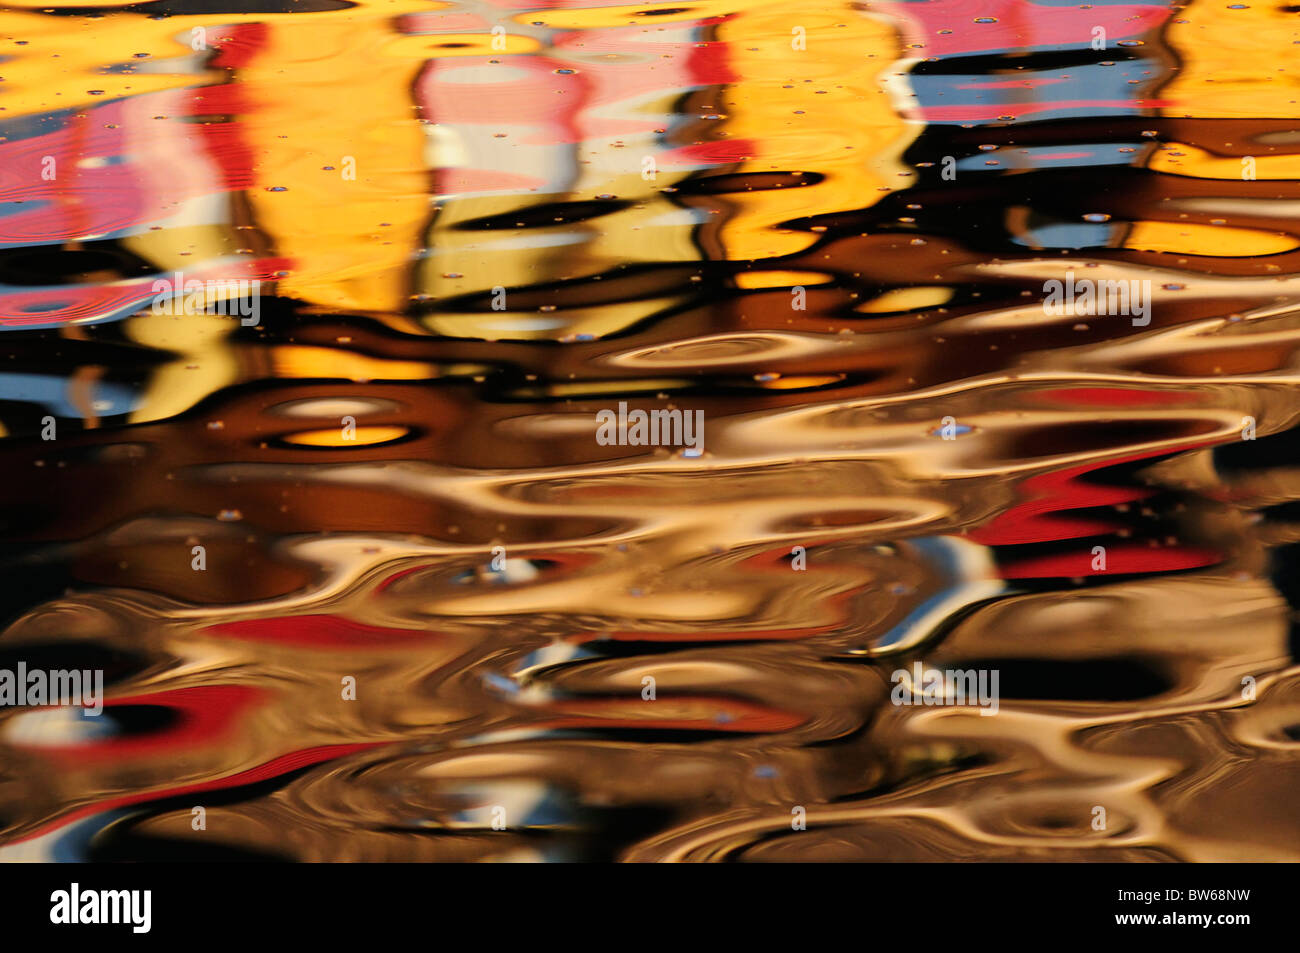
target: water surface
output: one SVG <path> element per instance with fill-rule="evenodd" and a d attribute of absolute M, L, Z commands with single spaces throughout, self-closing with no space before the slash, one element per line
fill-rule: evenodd
<path fill-rule="evenodd" d="M 108 705 L 100 719 L 57 708 L 0 711 L 0 860 L 1300 860 L 1300 694 L 1292 609 L 1300 606 L 1300 229 L 1296 8 L 1278 3 L 1064 3 L 1053 0 L 542 2 L 523 7 L 493 0 L 171 0 L 134 4 L 17 0 L 0 8 L 0 617 L 0 664 L 104 670 Z M 892 672 L 923 665 L 999 672 L 1000 707 L 891 705 Z M 1045 284 L 1067 276 L 1150 283 L 1150 321 L 1045 313 Z M 703 411 L 704 447 L 602 445 L 595 416 L 622 403 L 633 409 Z M 197 308 L 157 314 L 155 281 L 260 281 L 256 325 Z"/>

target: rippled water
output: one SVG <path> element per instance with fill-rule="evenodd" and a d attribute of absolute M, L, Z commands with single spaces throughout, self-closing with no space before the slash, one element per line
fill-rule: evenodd
<path fill-rule="evenodd" d="M 1291 608 L 1300 605 L 1300 229 L 1298 8 L 1277 3 L 1073 4 L 1043 0 L 564 2 L 385 0 L 165 0 L 133 5 L 15 1 L 0 9 L 1 666 L 103 669 L 109 700 L 99 719 L 67 707 L 0 710 L 0 859 L 577 860 L 1300 860 L 1300 691 Z M 1000 707 L 892 705 L 893 673 L 916 664 L 1000 673 Z M 599 443 L 597 413 L 627 409 L 703 411 L 703 450 Z M 1150 316 L 1048 314 L 1045 290 L 1067 277 L 1150 282 Z M 257 323 L 188 306 L 158 309 L 157 281 L 260 280 Z"/>

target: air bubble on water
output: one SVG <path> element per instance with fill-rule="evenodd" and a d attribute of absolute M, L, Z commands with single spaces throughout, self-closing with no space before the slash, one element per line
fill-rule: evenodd
<path fill-rule="evenodd" d="M 1105 213 L 1089 213 L 1082 216 L 1084 220 L 1093 223 L 1099 223 L 1108 221 L 1113 217 L 1109 214 Z"/>
<path fill-rule="evenodd" d="M 237 509 L 222 509 L 217 515 L 217 519 L 223 521 L 237 521 L 242 519 L 242 513 Z"/>

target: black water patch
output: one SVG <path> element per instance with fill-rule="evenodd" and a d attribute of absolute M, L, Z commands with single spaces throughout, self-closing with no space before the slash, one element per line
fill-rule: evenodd
<path fill-rule="evenodd" d="M 115 727 L 117 737 L 140 737 L 164 732 L 179 724 L 182 718 L 182 712 L 162 705 L 132 704 L 105 706 L 102 717 L 107 718 Z"/>
<path fill-rule="evenodd" d="M 94 281 L 98 283 L 145 277 L 155 273 L 156 268 L 115 241 L 84 242 L 79 249 L 73 250 L 54 245 L 18 247 L 0 250 L 0 283 L 16 286 L 42 286 L 78 284 Z"/>
<path fill-rule="evenodd" d="M 678 195 L 715 195 L 809 187 L 824 181 L 825 175 L 813 172 L 764 172 L 711 175 L 688 179 L 677 185 Z"/>
<path fill-rule="evenodd" d="M 134 677 L 148 669 L 152 663 L 146 657 L 101 642 L 82 639 L 69 639 L 45 642 L 19 642 L 0 639 L 0 669 L 16 671 L 19 663 L 24 663 L 28 671 L 81 670 L 102 670 L 105 688 Z M 142 723 L 141 719 L 128 712 L 121 716 L 121 725 L 128 730 L 133 723 Z M 124 708 L 153 706 L 119 706 Z M 111 710 L 105 707 L 105 715 Z"/>
<path fill-rule="evenodd" d="M 634 203 L 626 200 L 607 199 L 570 202 L 548 203 L 523 208 L 510 212 L 468 220 L 453 226 L 458 230 L 468 231 L 550 227 L 585 221 L 612 214 L 630 207 Z"/>
<path fill-rule="evenodd" d="M 1135 655 L 1092 659 L 1054 660 L 1035 658 L 1009 658 L 965 659 L 925 665 L 927 669 L 998 672 L 997 694 L 1000 700 L 1130 702 L 1157 697 L 1171 690 L 1175 683 L 1170 673 L 1155 659 Z M 991 692 L 991 678 L 985 681 Z"/>
<path fill-rule="evenodd" d="M 1300 466 L 1300 428 L 1293 428 L 1289 430 L 1251 440 L 1238 440 L 1213 448 L 1213 458 L 1216 469 L 1221 472 L 1246 472 L 1274 467 L 1289 467 Z"/>

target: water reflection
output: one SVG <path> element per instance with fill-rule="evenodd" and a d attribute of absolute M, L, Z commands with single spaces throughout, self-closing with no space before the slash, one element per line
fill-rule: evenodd
<path fill-rule="evenodd" d="M 1289 7 L 949 0 L 879 3 L 770 2 L 613 5 L 583 0 L 521 8 L 493 0 L 35 5 L 23 0 L 0 14 L 0 456 L 4 469 L 0 663 L 104 669 L 109 699 L 99 721 L 62 708 L 0 712 L 0 859 L 567 860 L 1295 859 L 1300 853 L 1288 775 L 1297 768 L 1295 442 L 1299 162 L 1290 61 L 1300 30 Z M 915 664 L 1000 671 L 1000 710 L 890 705 L 891 672 Z M 595 413 L 619 406 L 704 412 L 704 451 L 598 443 Z M 1044 310 L 1045 284 L 1070 275 L 1149 287 L 1151 322 Z M 256 321 L 158 304 L 159 279 L 256 287 Z"/>

